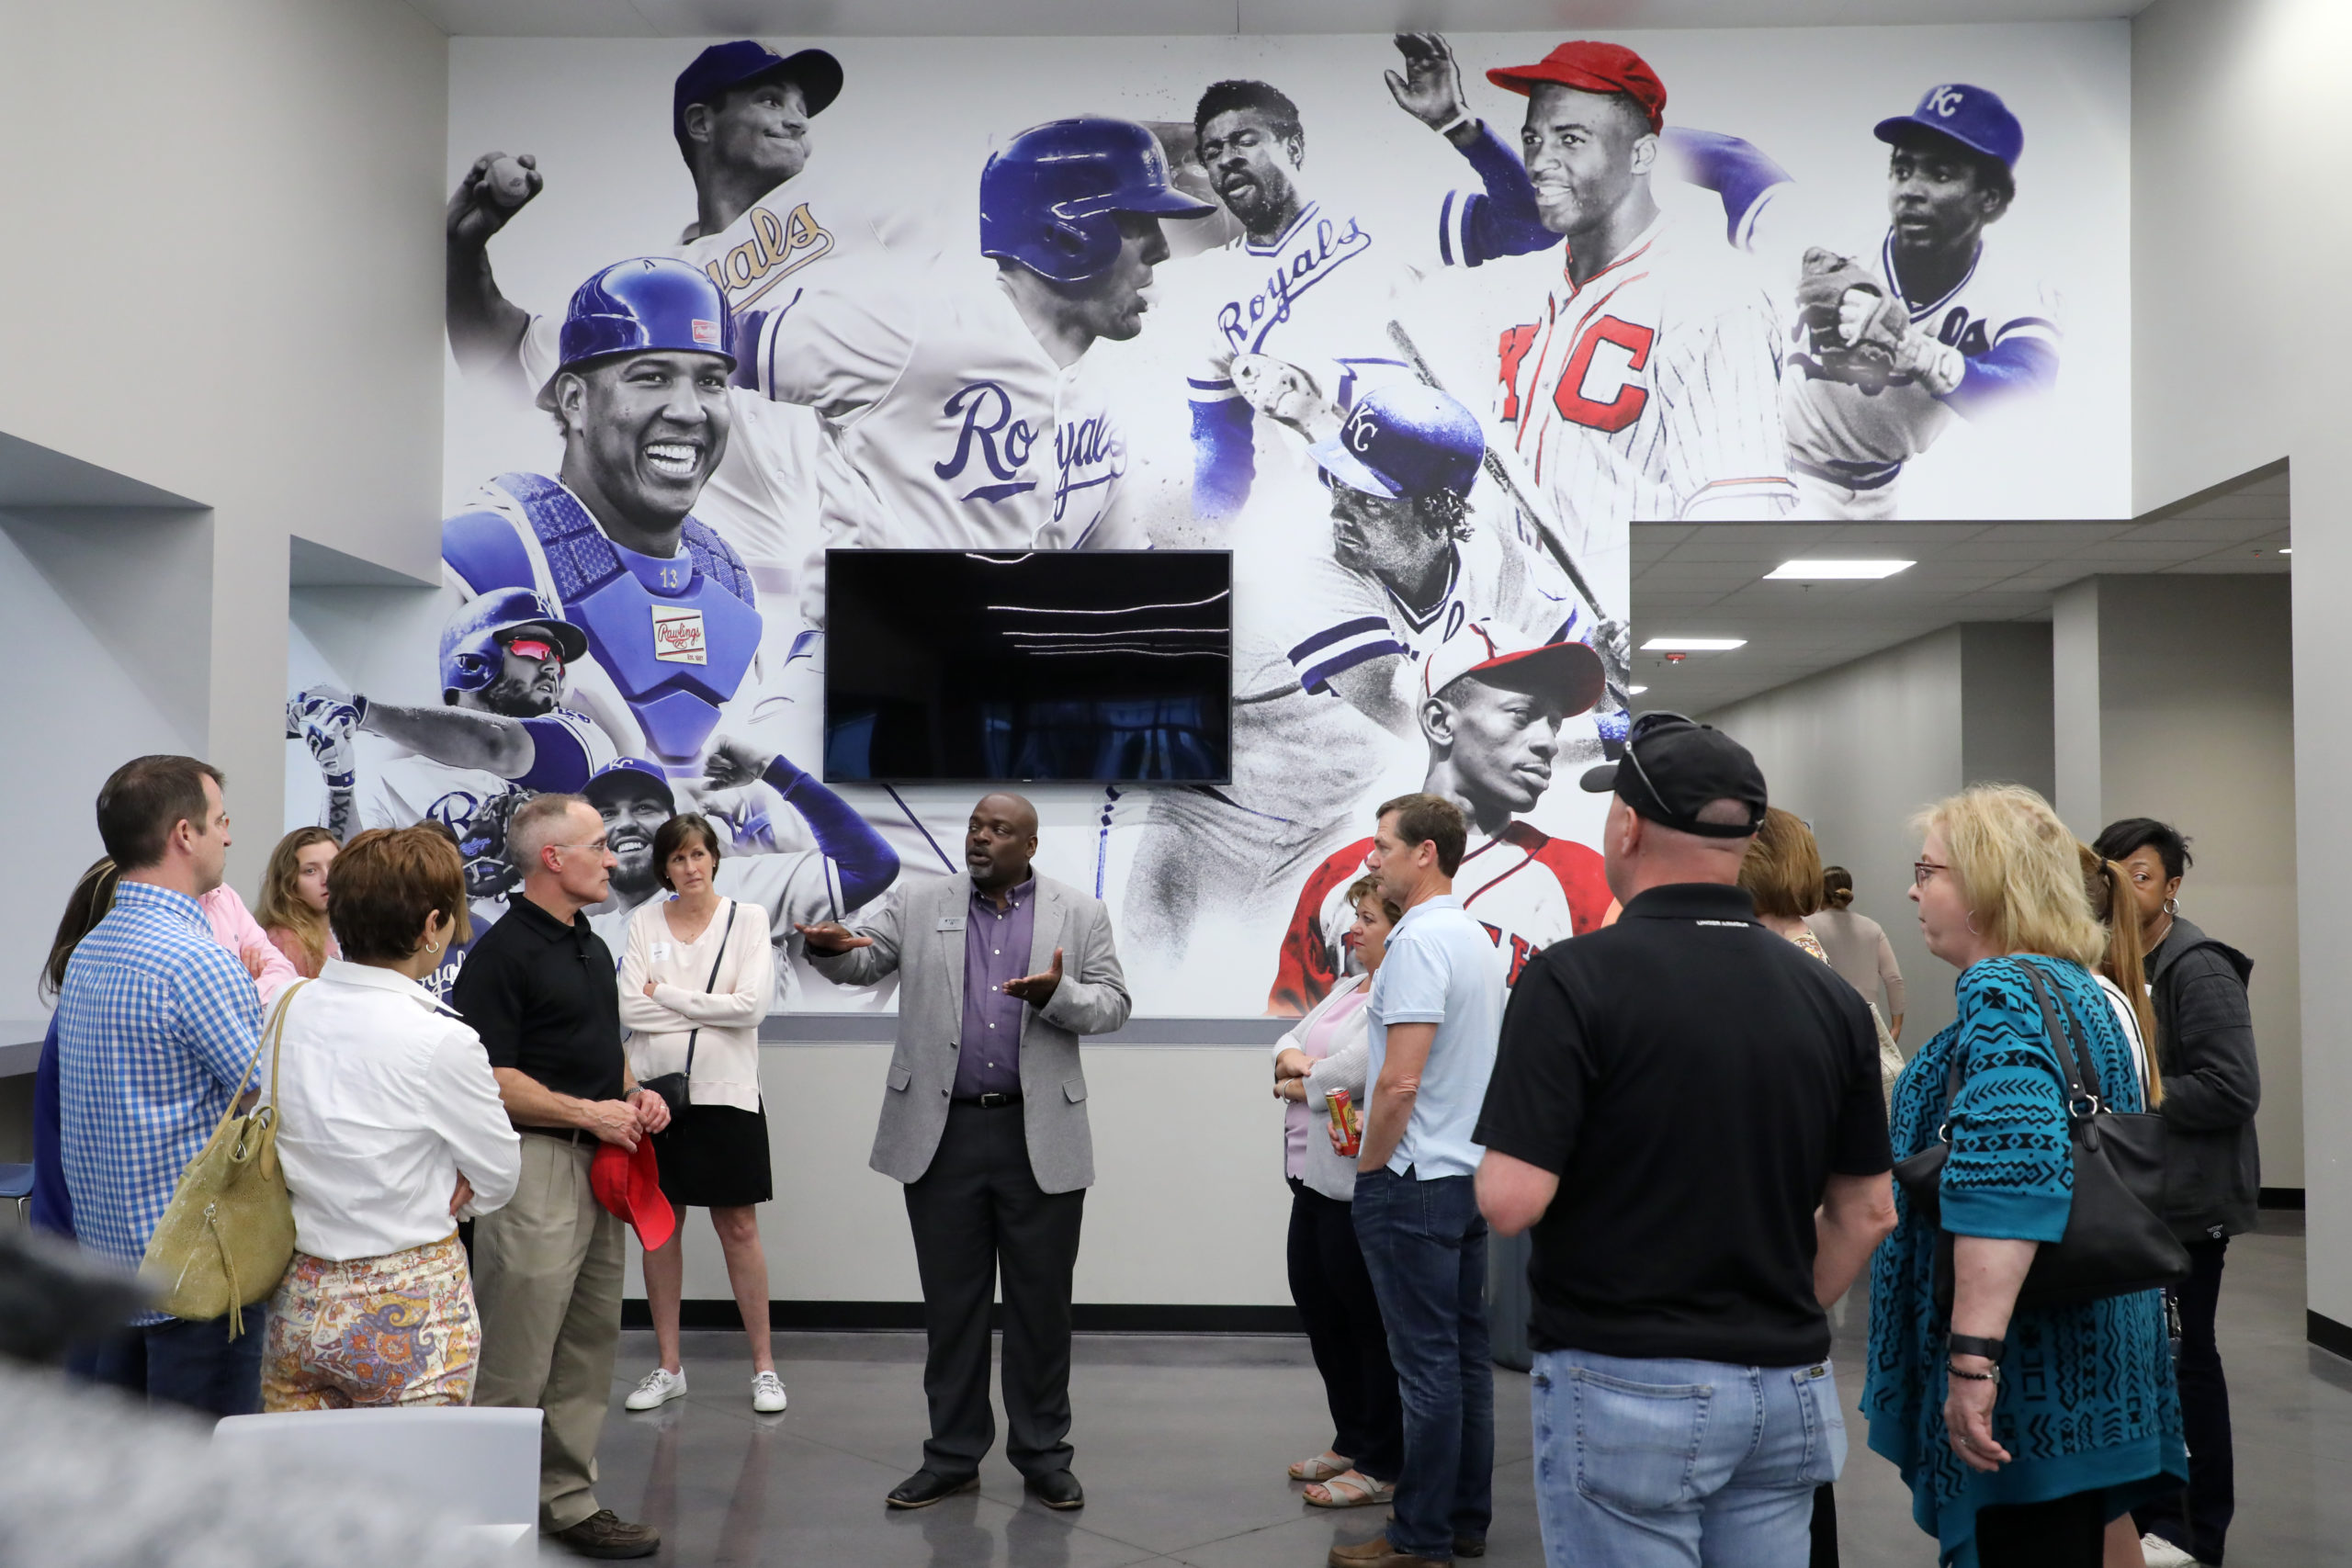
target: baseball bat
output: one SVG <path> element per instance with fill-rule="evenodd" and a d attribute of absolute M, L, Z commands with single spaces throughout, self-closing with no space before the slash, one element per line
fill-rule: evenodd
<path fill-rule="evenodd" d="M 1548 517 L 1521 490 L 1504 460 L 1488 446 L 1482 456 L 1482 466 L 1534 527 L 1540 539 L 1600 621 L 1611 619 Z M 1402 323 L 1392 319 L 1385 329 L 1393 344 L 1403 354 L 1419 379 L 1432 390 L 1446 391 Z M 1612 675 L 1608 683 L 1610 694 L 1623 707 L 1630 707 L 1630 697 Z"/>

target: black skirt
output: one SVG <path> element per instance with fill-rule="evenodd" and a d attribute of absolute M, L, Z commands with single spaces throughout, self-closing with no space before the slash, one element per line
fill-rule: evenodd
<path fill-rule="evenodd" d="M 768 1134 L 763 1110 L 747 1112 L 732 1106 L 688 1105 L 662 1132 L 653 1134 L 662 1190 L 673 1207 L 738 1207 L 765 1202 L 773 1197 Z"/>

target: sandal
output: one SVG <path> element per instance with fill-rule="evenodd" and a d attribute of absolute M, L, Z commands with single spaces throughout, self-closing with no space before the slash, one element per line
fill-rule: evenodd
<path fill-rule="evenodd" d="M 1318 1488 L 1311 1486 L 1303 1493 L 1303 1499 L 1308 1506 L 1321 1508 L 1340 1509 L 1388 1505 L 1396 1499 L 1396 1483 L 1376 1480 L 1352 1470 L 1319 1483 L 1324 1495 L 1319 1499 L 1314 1495 Z"/>
<path fill-rule="evenodd" d="M 1288 1465 L 1287 1475 L 1294 1481 L 1318 1483 L 1347 1473 L 1351 1470 L 1352 1461 L 1337 1454 L 1334 1450 Z"/>

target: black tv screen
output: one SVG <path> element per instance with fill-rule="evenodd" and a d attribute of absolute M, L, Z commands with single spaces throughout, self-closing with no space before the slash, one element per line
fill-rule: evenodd
<path fill-rule="evenodd" d="M 1181 550 L 998 552 L 843 549 L 826 554 L 825 777 L 831 782 L 1230 782 L 1231 559 L 1229 552 Z"/>

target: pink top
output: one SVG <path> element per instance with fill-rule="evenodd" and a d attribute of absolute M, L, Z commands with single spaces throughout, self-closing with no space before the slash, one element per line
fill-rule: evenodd
<path fill-rule="evenodd" d="M 1341 1036 L 1346 1021 L 1363 1006 L 1371 994 L 1368 984 L 1337 996 L 1307 1025 L 1298 1047 L 1310 1059 L 1319 1061 L 1329 1056 L 1335 1042 Z M 1305 1179 L 1305 1159 L 1317 1117 L 1304 1102 L 1290 1102 L 1285 1109 L 1285 1171 L 1290 1178 Z"/>
<path fill-rule="evenodd" d="M 243 964 L 247 951 L 257 949 L 266 960 L 255 983 L 263 1006 L 267 1007 L 285 986 L 302 977 L 289 960 L 280 952 L 255 920 L 234 889 L 224 883 L 198 899 L 217 942 Z"/>

